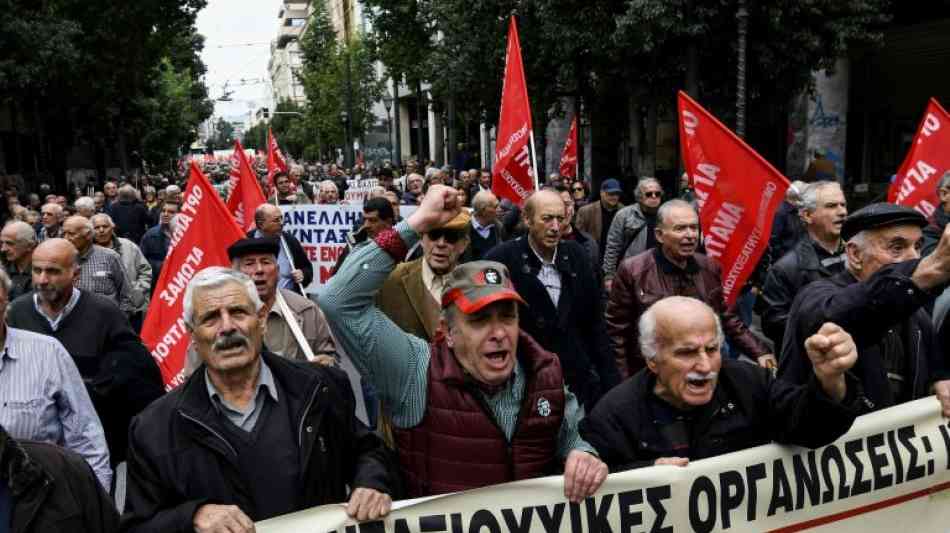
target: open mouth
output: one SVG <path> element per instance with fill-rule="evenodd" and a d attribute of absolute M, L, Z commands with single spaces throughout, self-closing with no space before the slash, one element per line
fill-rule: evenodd
<path fill-rule="evenodd" d="M 487 352 L 483 354 L 485 358 L 491 366 L 498 368 L 502 368 L 505 366 L 508 356 L 508 350 L 499 350 L 495 351 Z"/>
<path fill-rule="evenodd" d="M 687 387 L 690 392 L 697 393 L 704 393 L 711 385 L 714 379 L 710 378 L 707 378 L 691 377 L 687 379 Z"/>

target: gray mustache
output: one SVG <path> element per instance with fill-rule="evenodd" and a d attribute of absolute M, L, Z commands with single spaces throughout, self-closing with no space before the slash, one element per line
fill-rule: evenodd
<path fill-rule="evenodd" d="M 213 346 L 213 350 L 225 350 L 238 347 L 245 347 L 249 346 L 249 339 L 238 331 L 224 335 L 216 340 Z"/>

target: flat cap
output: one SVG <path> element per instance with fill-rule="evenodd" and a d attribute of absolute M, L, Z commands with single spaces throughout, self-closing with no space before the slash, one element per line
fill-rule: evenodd
<path fill-rule="evenodd" d="M 471 314 L 492 303 L 503 300 L 513 300 L 522 303 L 526 303 L 515 290 L 506 266 L 500 263 L 489 261 L 472 261 L 458 266 L 449 274 L 447 283 L 443 291 L 441 304 L 444 309 L 454 303 L 464 314 Z"/>
<path fill-rule="evenodd" d="M 245 238 L 234 242 L 227 250 L 229 259 L 231 260 L 253 254 L 268 254 L 277 256 L 279 252 L 279 244 L 276 239 L 264 238 Z"/>
<path fill-rule="evenodd" d="M 910 208 L 889 203 L 879 202 L 864 207 L 848 216 L 843 223 L 841 234 L 844 241 L 848 241 L 858 233 L 865 230 L 901 225 L 915 225 L 922 228 L 928 224 L 927 219 L 919 212 Z"/>

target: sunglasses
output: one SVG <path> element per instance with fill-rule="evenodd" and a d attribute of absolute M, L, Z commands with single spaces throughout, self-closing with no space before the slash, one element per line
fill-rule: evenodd
<path fill-rule="evenodd" d="M 464 237 L 464 232 L 460 230 L 444 229 L 440 228 L 428 232 L 428 235 L 431 240 L 436 241 L 444 238 L 447 243 L 451 244 L 455 244 Z"/>
<path fill-rule="evenodd" d="M 578 192 L 584 192 L 584 188 L 582 187 L 575 187 L 574 186 L 573 191 Z"/>
<path fill-rule="evenodd" d="M 652 191 L 647 192 L 643 193 L 643 197 L 644 196 L 648 198 L 661 198 L 662 196 L 662 192 Z"/>

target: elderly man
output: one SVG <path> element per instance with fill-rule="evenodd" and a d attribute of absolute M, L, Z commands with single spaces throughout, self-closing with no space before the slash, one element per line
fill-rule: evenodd
<path fill-rule="evenodd" d="M 281 172 L 275 173 L 274 180 L 278 202 L 280 205 L 309 204 L 311 203 L 310 199 L 301 191 L 293 192 L 292 187 L 293 183 L 287 173 Z"/>
<path fill-rule="evenodd" d="M 579 244 L 587 251 L 591 264 L 595 269 L 595 273 L 600 279 L 601 271 L 595 267 L 600 264 L 600 260 L 599 249 L 597 244 L 590 235 L 576 227 L 574 220 L 575 214 L 576 201 L 569 186 L 562 186 L 555 188 L 565 205 L 565 220 L 561 227 L 561 240 L 568 241 L 573 241 Z"/>
<path fill-rule="evenodd" d="M 325 180 L 320 182 L 318 192 L 318 204 L 335 205 L 340 203 L 340 197 L 339 190 L 335 182 L 331 180 Z"/>
<path fill-rule="evenodd" d="M 113 181 L 106 181 L 103 188 L 103 191 L 105 199 L 104 209 L 108 209 L 111 204 L 117 201 L 118 189 L 117 184 Z"/>
<path fill-rule="evenodd" d="M 84 196 L 76 199 L 73 204 L 76 210 L 76 214 L 90 219 L 96 212 L 96 204 L 92 197 Z"/>
<path fill-rule="evenodd" d="M 424 194 L 424 179 L 422 175 L 415 173 L 410 173 L 406 179 L 406 190 L 402 198 L 402 203 L 406 205 L 418 205 Z"/>
<path fill-rule="evenodd" d="M 789 312 L 795 296 L 808 283 L 830 277 L 843 271 L 845 258 L 843 242 L 841 238 L 841 228 L 847 214 L 847 202 L 838 182 L 821 181 L 808 185 L 802 194 L 801 218 L 807 231 L 807 237 L 802 239 L 769 269 L 762 291 L 761 319 L 763 332 L 773 343 L 777 351 L 781 348 Z"/>
<path fill-rule="evenodd" d="M 930 217 L 928 226 L 923 229 L 923 240 L 921 252 L 922 256 L 926 256 L 934 251 L 945 228 L 950 220 L 950 171 L 946 171 L 937 182 L 936 191 L 940 204 Z"/>
<path fill-rule="evenodd" d="M 578 210 L 576 220 L 576 226 L 591 235 L 598 244 L 599 249 L 603 250 L 606 245 L 608 233 L 615 215 L 623 206 L 620 200 L 622 190 L 619 182 L 615 179 L 606 179 L 601 185 L 599 201 L 587 204 Z"/>
<path fill-rule="evenodd" d="M 930 256 L 920 260 L 921 228 L 928 224 L 924 216 L 912 209 L 885 203 L 874 203 L 853 213 L 844 222 L 840 235 L 846 242 L 847 263 L 845 271 L 831 277 L 813 282 L 800 291 L 792 304 L 781 353 L 779 377 L 795 383 L 804 383 L 808 378 L 806 359 L 799 344 L 826 322 L 838 323 L 853 336 L 861 355 L 852 372 L 861 380 L 866 398 L 864 411 L 877 410 L 936 393 L 941 402 L 945 416 L 950 416 L 950 365 L 944 352 L 945 337 L 935 338 L 929 316 L 925 308 L 950 280 L 950 229 L 945 229 L 935 250 Z"/>
<path fill-rule="evenodd" d="M 112 472 L 109 463 L 109 452 L 102 427 L 75 363 L 59 341 L 51 337 L 7 326 L 5 318 L 11 282 L 7 274 L 0 269 L 0 343 L 4 348 L 0 356 L 0 423 L 14 438 L 47 442 L 62 446 L 82 456 L 93 470 L 106 490 L 111 489 Z"/>
<path fill-rule="evenodd" d="M 659 208 L 656 235 L 659 246 L 623 261 L 615 276 L 610 292 L 606 312 L 607 330 L 613 342 L 618 366 L 624 378 L 633 375 L 645 365 L 644 360 L 639 350 L 637 323 L 645 311 L 656 301 L 668 296 L 686 296 L 693 297 L 710 305 L 719 316 L 729 340 L 744 354 L 753 358 L 762 366 L 775 365 L 774 357 L 763 344 L 736 315 L 733 308 L 727 308 L 723 295 L 720 266 L 705 255 L 696 252 L 699 238 L 699 221 L 697 213 L 689 203 L 678 199 L 666 202 Z"/>
<path fill-rule="evenodd" d="M 299 241 L 289 232 L 282 231 L 283 219 L 283 214 L 279 207 L 269 204 L 262 204 L 255 211 L 255 222 L 256 228 L 249 231 L 246 237 L 259 238 L 268 238 L 278 240 L 280 244 L 280 251 L 277 258 L 280 271 L 280 277 L 278 283 L 278 288 L 288 288 L 303 296 L 303 288 L 309 286 L 313 279 L 313 267 Z"/>
<path fill-rule="evenodd" d="M 156 363 L 133 330 L 124 314 L 109 299 L 76 287 L 79 272 L 78 253 L 75 247 L 64 239 L 51 239 L 40 244 L 33 253 L 32 269 L 34 293 L 22 296 L 11 303 L 7 316 L 8 326 L 51 336 L 58 340 L 75 361 L 104 428 L 113 466 L 122 461 L 125 455 L 128 424 L 131 418 L 163 392 L 160 372 Z"/>
<path fill-rule="evenodd" d="M 532 336 L 542 347 L 558 356 L 567 386 L 586 410 L 592 408 L 604 393 L 621 381 L 607 337 L 603 317 L 603 302 L 596 273 L 586 250 L 575 242 L 561 240 L 561 231 L 566 219 L 566 207 L 558 192 L 543 190 L 532 194 L 524 204 L 523 221 L 528 230 L 527 235 L 504 243 L 490 250 L 485 258 L 505 265 L 510 272 L 515 289 L 524 301 L 519 307 L 519 323 L 521 330 Z"/>
<path fill-rule="evenodd" d="M 603 251 L 603 269 L 605 286 L 609 288 L 619 264 L 625 259 L 656 247 L 657 210 L 662 202 L 663 190 L 658 180 L 649 177 L 640 179 L 635 190 L 636 203 L 619 210 L 610 225 Z"/>
<path fill-rule="evenodd" d="M 12 281 L 8 296 L 10 301 L 32 290 L 32 276 L 31 267 L 33 251 L 37 244 L 35 232 L 29 224 L 21 221 L 12 221 L 5 224 L 0 235 L 0 251 L 2 255 L 0 262 Z"/>
<path fill-rule="evenodd" d="M 113 250 L 93 244 L 94 231 L 92 222 L 82 216 L 72 216 L 63 223 L 63 236 L 77 248 L 79 275 L 77 282 L 77 287 L 103 296 L 116 303 L 123 312 L 131 313 L 133 309 L 131 297 L 131 286 L 122 263 L 121 256 Z"/>
<path fill-rule="evenodd" d="M 469 252 L 469 260 L 481 260 L 489 250 L 506 240 L 507 235 L 501 223 L 498 219 L 498 211 L 499 201 L 496 196 L 489 191 L 478 191 L 472 200 L 472 215 L 469 236 L 470 245 Z"/>
<path fill-rule="evenodd" d="M 105 214 L 93 215 L 91 221 L 94 232 L 94 244 L 114 251 L 119 254 L 130 289 L 131 311 L 131 322 L 136 330 L 140 329 L 144 315 L 148 306 L 151 292 L 153 273 L 151 265 L 137 245 L 130 240 L 114 235 L 115 225 L 109 215 Z"/>
<path fill-rule="evenodd" d="M 148 210 L 138 198 L 136 189 L 130 185 L 124 185 L 118 189 L 117 200 L 109 205 L 105 212 L 112 217 L 116 227 L 115 231 L 119 237 L 126 238 L 136 243 L 140 242 L 145 232 L 149 229 L 150 217 Z"/>
<path fill-rule="evenodd" d="M 178 213 L 180 209 L 180 204 L 172 202 L 163 202 L 159 217 L 159 223 L 148 230 L 143 237 L 140 243 L 140 249 L 152 268 L 152 286 L 149 292 L 154 291 L 154 286 L 158 279 L 169 248 L 173 229 L 173 219 Z"/>
<path fill-rule="evenodd" d="M 420 240 L 423 255 L 417 259 L 399 264 L 388 277 L 376 297 L 377 307 L 404 332 L 428 341 L 435 337 L 440 321 L 442 291 L 450 273 L 455 269 L 469 244 L 468 231 L 470 215 L 464 211 L 446 224 L 422 234 Z"/>
<path fill-rule="evenodd" d="M 803 343 L 809 357 L 809 379 L 799 386 L 774 379 L 768 371 L 748 363 L 721 358 L 723 335 L 717 312 L 705 303 L 690 297 L 670 296 L 655 303 L 639 318 L 639 343 L 648 367 L 611 391 L 581 423 L 581 435 L 592 444 L 613 472 L 657 464 L 686 466 L 689 462 L 765 444 L 771 441 L 814 448 L 830 443 L 848 431 L 859 411 L 860 385 L 846 373 L 857 361 L 857 350 L 849 334 L 834 324 L 826 323 Z"/>
<path fill-rule="evenodd" d="M 37 241 L 41 242 L 51 238 L 57 238 L 62 236 L 62 227 L 64 212 L 63 208 L 59 204 L 53 203 L 45 203 L 41 209 L 41 227 L 37 237 Z"/>
<path fill-rule="evenodd" d="M 262 349 L 266 314 L 254 283 L 245 274 L 223 267 L 210 267 L 195 275 L 184 294 L 184 323 L 203 363 L 186 382 L 136 416 L 130 428 L 128 497 L 123 526 L 125 532 L 196 531 L 243 533 L 254 531 L 253 522 L 315 506 L 345 501 L 350 487 L 348 514 L 359 520 L 379 518 L 389 512 L 395 480 L 387 467 L 387 454 L 381 441 L 355 418 L 353 394 L 345 374 L 332 368 L 298 364 Z"/>
<path fill-rule="evenodd" d="M 228 255 L 234 269 L 242 272 L 253 280 L 264 306 L 266 330 L 263 341 L 268 350 L 289 359 L 301 361 L 314 360 L 323 364 L 334 364 L 336 355 L 335 347 L 326 319 L 321 311 L 313 301 L 290 290 L 277 288 L 278 276 L 277 256 L 279 252 L 279 245 L 274 239 L 242 239 L 228 247 Z M 292 318 L 296 327 L 289 323 Z M 297 338 L 298 332 L 302 338 Z"/>
<path fill-rule="evenodd" d="M 375 386 L 392 417 L 400 464 L 410 497 L 469 489 L 556 473 L 565 460 L 565 496 L 576 503 L 595 492 L 606 477 L 607 469 L 577 433 L 577 423 L 582 413 L 573 394 L 566 389 L 556 355 L 546 351 L 518 328 L 518 295 L 503 264 L 485 261 L 471 262 L 455 268 L 444 281 L 441 302 L 443 332 L 430 343 L 402 331 L 373 305 L 374 294 L 406 251 L 422 236 L 442 227 L 459 215 L 456 190 L 436 184 L 430 189 L 421 206 L 404 222 L 377 236 L 374 243 L 357 251 L 325 289 L 320 300 L 336 337 L 364 375 Z"/>
<path fill-rule="evenodd" d="M 175 203 L 181 206 L 182 200 L 182 191 L 180 187 L 172 184 L 173 185 L 168 185 L 165 189 L 165 201 Z"/>

